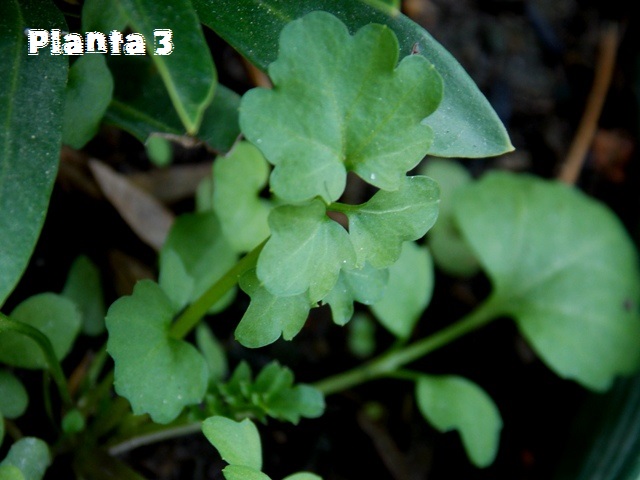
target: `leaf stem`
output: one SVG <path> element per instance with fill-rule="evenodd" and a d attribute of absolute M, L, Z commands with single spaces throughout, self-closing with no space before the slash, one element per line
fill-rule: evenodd
<path fill-rule="evenodd" d="M 265 240 L 242 258 L 230 269 L 213 285 L 206 291 L 179 316 L 171 328 L 170 335 L 176 339 L 182 339 L 194 328 L 209 309 L 213 305 L 223 297 L 232 287 L 236 285 L 242 274 L 256 266 L 259 255 L 268 239 Z"/>
<path fill-rule="evenodd" d="M 501 311 L 495 297 L 491 296 L 473 311 L 455 323 L 429 336 L 400 349 L 388 351 L 367 363 L 342 373 L 326 378 L 312 385 L 326 395 L 333 394 L 377 378 L 390 375 L 399 368 L 416 360 L 485 325 L 500 315 Z"/>
<path fill-rule="evenodd" d="M 12 331 L 27 336 L 37 343 L 42 351 L 52 376 L 56 384 L 65 407 L 70 408 L 72 403 L 65 377 L 60 363 L 57 358 L 54 350 L 49 338 L 36 328 L 25 323 L 13 320 L 0 312 L 0 332 L 7 331 Z"/>
<path fill-rule="evenodd" d="M 358 205 L 351 205 L 338 202 L 335 202 L 330 204 L 327 208 L 328 210 L 337 212 L 346 213 L 344 214 L 354 211 L 358 209 Z"/>

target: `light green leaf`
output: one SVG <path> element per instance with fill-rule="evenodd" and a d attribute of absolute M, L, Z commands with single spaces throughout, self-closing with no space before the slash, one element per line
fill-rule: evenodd
<path fill-rule="evenodd" d="M 322 480 L 322 477 L 319 476 L 311 473 L 305 472 L 299 472 L 294 474 L 293 474 L 286 477 L 282 480 Z"/>
<path fill-rule="evenodd" d="M 101 334 L 104 330 L 104 319 L 106 312 L 99 270 L 87 256 L 79 256 L 73 263 L 68 274 L 66 282 L 62 292 L 63 296 L 73 301 L 80 311 L 82 318 L 82 330 L 85 334 L 93 336 Z"/>
<path fill-rule="evenodd" d="M 177 218 L 170 231 L 160 253 L 160 284 L 176 307 L 176 312 L 186 305 L 185 299 L 192 302 L 198 298 L 230 269 L 236 262 L 237 256 L 224 237 L 218 220 L 213 212 L 206 212 L 194 214 L 184 214 Z M 218 311 L 226 307 L 236 293 L 231 289 L 210 311 Z M 189 281 L 185 281 L 185 275 L 193 281 L 192 292 L 188 294 Z"/>
<path fill-rule="evenodd" d="M 145 151 L 150 161 L 156 166 L 162 168 L 170 165 L 173 159 L 173 148 L 171 142 L 166 138 L 157 134 L 150 134 L 145 143 Z"/>
<path fill-rule="evenodd" d="M 322 201 L 316 199 L 309 203 L 299 206 L 286 205 L 275 208 L 269 216 L 269 224 L 272 234 L 260 255 L 257 265 L 257 275 L 269 292 L 276 296 L 283 297 L 298 295 L 308 291 L 311 302 L 319 301 L 329 293 L 336 284 L 341 268 L 353 268 L 355 256 L 348 234 L 340 225 L 326 216 L 326 210 Z"/>
<path fill-rule="evenodd" d="M 57 172 L 62 129 L 62 114 L 65 82 L 67 77 L 68 59 L 60 55 L 51 55 L 48 49 L 42 49 L 39 55 L 28 55 L 25 29 L 29 27 L 66 29 L 63 17 L 51 2 L 4 0 L 0 4 L 0 102 L 0 206 L 0 304 L 2 305 L 17 283 L 26 267 L 40 232 L 48 206 L 50 194 Z"/>
<path fill-rule="evenodd" d="M 164 46 L 154 36 L 154 29 L 171 29 L 173 49 L 169 55 L 151 55 L 179 117 L 189 134 L 194 134 L 198 131 L 205 110 L 213 98 L 217 77 L 210 53 L 200 27 L 200 22 L 189 0 L 175 0 L 170 3 L 158 2 L 151 0 L 118 0 L 119 4 L 134 32 L 143 33 L 150 54 L 156 49 Z"/>
<path fill-rule="evenodd" d="M 353 301 L 357 301 L 366 305 L 372 305 L 383 296 L 389 277 L 389 269 L 376 269 L 365 263 L 364 268 L 350 270 L 342 269 L 339 278 L 333 289 L 322 301 L 323 304 L 329 304 L 331 309 L 333 320 L 337 325 L 344 325 L 352 318 L 354 311 Z"/>
<path fill-rule="evenodd" d="M 259 433 L 256 427 L 251 420 L 247 419 L 239 422 L 220 416 L 214 416 L 205 420 L 202 424 L 202 431 L 206 437 L 218 451 L 223 460 L 232 465 L 242 466 L 254 469 L 260 471 L 262 467 L 262 456 L 261 443 Z"/>
<path fill-rule="evenodd" d="M 382 325 L 399 338 L 408 338 L 431 299 L 434 284 L 432 260 L 428 250 L 412 242 L 405 242 L 400 257 L 396 263 L 389 268 L 390 274 L 384 296 L 372 306 L 371 310 Z"/>
<path fill-rule="evenodd" d="M 349 222 L 350 236 L 357 254 L 357 263 L 360 267 L 366 261 L 376 268 L 386 267 L 393 264 L 400 255 L 403 242 L 420 239 L 433 226 L 438 215 L 439 191 L 438 185 L 430 178 L 422 176 L 405 177 L 398 191 L 390 192 L 380 190 L 365 204 L 345 209 Z"/>
<path fill-rule="evenodd" d="M 185 135 L 185 130 L 172 105 L 158 71 L 149 57 L 117 56 L 110 56 L 108 60 L 115 79 L 115 88 L 114 97 L 105 117 L 105 121 L 125 130 L 144 143 L 152 133 L 159 133 L 180 136 Z M 205 112 L 197 137 L 208 144 L 211 148 L 219 152 L 225 152 L 229 150 L 240 133 L 238 122 L 238 108 L 240 101 L 240 96 L 222 85 L 217 85 L 213 100 Z"/>
<path fill-rule="evenodd" d="M 261 370 L 256 379 L 253 387 L 253 391 L 267 398 L 280 391 L 289 389 L 292 387 L 294 380 L 294 376 L 292 372 L 289 368 L 281 366 L 277 361 L 273 361 Z"/>
<path fill-rule="evenodd" d="M 233 248 L 239 252 L 250 251 L 270 235 L 267 220 L 271 207 L 270 202 L 259 197 L 259 193 L 267 185 L 269 174 L 269 166 L 259 150 L 248 142 L 241 142 L 225 157 L 218 157 L 214 163 L 213 170 L 213 208 L 219 218 L 224 234 Z"/>
<path fill-rule="evenodd" d="M 31 297 L 25 300 L 14 309 L 10 316 L 12 320 L 25 323 L 36 328 L 48 337 L 58 360 L 63 359 L 69 351 L 81 327 L 81 316 L 75 304 L 70 300 L 59 295 L 51 293 L 43 293 Z M 23 368 L 36 369 L 47 368 L 48 365 L 39 345 L 29 337 L 13 331 L 5 331 L 0 334 L 0 361 L 10 365 Z"/>
<path fill-rule="evenodd" d="M 21 382 L 11 373 L 0 369 L 0 416 L 11 419 L 19 418 L 24 413 L 28 405 L 29 400 L 27 391 Z M 0 424 L 3 422 L 0 419 Z"/>
<path fill-rule="evenodd" d="M 416 166 L 428 151 L 433 138 L 432 130 L 421 121 L 435 110 L 442 96 L 442 80 L 433 67 L 424 57 L 417 55 L 406 57 L 398 64 L 398 42 L 392 30 L 380 25 L 366 25 L 354 36 L 350 35 L 346 26 L 327 12 L 314 12 L 287 25 L 281 32 L 279 58 L 268 67 L 275 89 L 254 89 L 245 94 L 241 102 L 240 125 L 246 137 L 260 148 L 275 168 L 271 177 L 271 187 L 277 196 L 291 202 L 301 202 L 320 195 L 327 203 L 337 200 L 344 191 L 347 170 L 355 172 L 368 183 L 386 190 L 395 190 L 400 187 L 406 172 Z"/>
<path fill-rule="evenodd" d="M 502 422 L 500 414 L 492 399 L 479 387 L 474 383 L 462 377 L 454 376 L 433 376 L 421 375 L 416 384 L 416 398 L 419 409 L 426 420 L 441 432 L 446 432 L 454 429 L 459 431 L 463 443 L 469 459 L 478 467 L 486 467 L 492 463 L 498 451 Z"/>
<path fill-rule="evenodd" d="M 456 192 L 472 181 L 471 174 L 461 165 L 456 161 L 433 158 L 429 160 L 419 172 L 432 178 L 438 182 L 440 189 L 440 200 L 438 220 L 430 231 L 428 237 L 428 244 L 436 265 L 448 274 L 463 277 L 473 276 L 479 269 L 479 264 L 473 253 L 463 239 L 453 219 L 453 199 Z"/>
<path fill-rule="evenodd" d="M 68 434 L 72 434 L 81 432 L 85 428 L 86 424 L 85 419 L 81 412 L 75 408 L 65 414 L 61 422 L 61 427 L 63 432 Z"/>
<path fill-rule="evenodd" d="M 0 464 L 0 468 L 8 466 L 13 466 L 19 469 L 23 476 L 24 480 L 41 480 L 47 468 L 51 463 L 51 456 L 47 444 L 43 441 L 37 438 L 31 437 L 23 437 L 12 445 L 5 459 Z M 11 474 L 16 474 L 10 470 Z M 1 469 L 0 473 L 4 473 Z"/>
<path fill-rule="evenodd" d="M 21 471 L 16 467 L 12 465 L 0 465 L 0 480 L 25 480 L 25 478 Z M 0 426 L 0 430 L 4 427 Z"/>
<path fill-rule="evenodd" d="M 374 0 L 303 0 L 192 0 L 202 22 L 214 30 L 253 63 L 264 70 L 277 58 L 279 33 L 288 22 L 315 10 L 323 10 L 334 14 L 354 32 L 370 23 L 385 24 L 395 32 L 399 40 L 402 58 L 416 50 L 433 64 L 444 79 L 444 97 L 437 111 L 427 119 L 426 123 L 432 127 L 435 137 L 429 153 L 436 156 L 457 157 L 486 157 L 500 154 L 513 149 L 505 129 L 494 110 L 462 67 L 428 32 L 395 9 Z M 315 54 L 318 46 L 303 49 L 305 54 Z"/>
<path fill-rule="evenodd" d="M 211 383 L 216 383 L 222 380 L 228 374 L 228 363 L 224 349 L 211 330 L 205 323 L 200 323 L 196 328 L 196 343 L 206 362 L 209 370 L 209 379 Z"/>
<path fill-rule="evenodd" d="M 268 401 L 267 408 L 268 415 L 278 418 L 297 424 L 301 417 L 310 418 L 318 418 L 324 413 L 325 407 L 324 397 L 320 391 L 311 386 L 303 384 L 299 384 L 292 388 L 281 390 L 273 395 Z"/>
<path fill-rule="evenodd" d="M 122 31 L 125 29 L 127 21 L 125 14 L 119 7 L 118 0 L 85 0 L 83 5 L 81 14 L 82 30 L 85 32 L 97 31 L 107 34 L 113 30 Z"/>
<path fill-rule="evenodd" d="M 263 473 L 258 470 L 244 466 L 238 465 L 229 465 L 222 470 L 226 480 L 271 480 L 270 477 Z"/>
<path fill-rule="evenodd" d="M 285 340 L 291 340 L 303 327 L 308 315 L 311 305 L 306 292 L 286 297 L 273 295 L 261 284 L 256 275 L 256 270 L 251 270 L 240 278 L 240 288 L 251 297 L 251 302 L 235 331 L 235 337 L 244 346 L 250 348 L 258 348 L 273 343 L 282 335 Z"/>
<path fill-rule="evenodd" d="M 493 302 L 499 312 L 514 318 L 520 330 L 549 367 L 562 377 L 574 379 L 592 389 L 605 390 L 616 375 L 632 373 L 640 364 L 640 319 L 637 312 L 640 301 L 640 278 L 636 251 L 621 223 L 605 206 L 566 186 L 528 176 L 503 173 L 492 173 L 457 194 L 454 209 L 455 218 L 464 236 L 493 282 Z"/>
<path fill-rule="evenodd" d="M 205 394 L 208 377 L 206 362 L 193 346 L 186 342 L 168 337 L 174 310 L 168 298 L 158 285 L 148 280 L 144 280 L 137 283 L 132 296 L 119 298 L 110 308 L 106 318 L 106 324 L 109 334 L 107 349 L 115 361 L 115 388 L 118 394 L 128 399 L 136 416 L 147 412 L 156 423 L 169 423 L 179 415 L 184 406 L 200 402 Z"/>
<path fill-rule="evenodd" d="M 377 343 L 376 340 L 376 327 L 374 322 L 368 315 L 361 313 L 356 313 L 353 317 L 348 326 L 348 331 L 347 344 L 352 355 L 358 358 L 366 358 L 372 355 L 375 351 Z"/>
<path fill-rule="evenodd" d="M 66 90 L 63 123 L 62 141 L 73 148 L 78 149 L 82 148 L 97 132 L 101 121 L 111 100 L 113 92 L 113 80 L 103 55 L 93 54 L 87 54 L 79 58 L 70 69 Z"/>

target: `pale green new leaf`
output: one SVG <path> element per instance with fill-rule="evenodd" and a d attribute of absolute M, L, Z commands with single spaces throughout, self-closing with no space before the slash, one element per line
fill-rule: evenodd
<path fill-rule="evenodd" d="M 193 346 L 184 341 L 171 338 L 169 332 L 174 310 L 169 299 L 158 285 L 147 279 L 137 284 L 132 295 L 120 298 L 109 309 L 106 320 L 109 337 L 107 348 L 115 363 L 115 388 L 118 394 L 128 399 L 135 415 L 148 413 L 156 423 L 169 423 L 180 414 L 184 406 L 200 402 L 205 394 L 208 378 L 207 365 L 203 358 Z"/>
<path fill-rule="evenodd" d="M 29 400 L 27 391 L 21 382 L 11 373 L 0 369 L 0 416 L 10 419 L 14 419 L 20 417 L 25 411 L 28 405 Z M 0 424 L 3 423 L 0 419 Z"/>
<path fill-rule="evenodd" d="M 293 474 L 286 477 L 282 480 L 321 480 L 323 479 L 319 476 L 311 473 L 305 472 L 300 472 Z"/>
<path fill-rule="evenodd" d="M 216 383 L 221 381 L 228 373 L 228 364 L 225 352 L 222 346 L 209 327 L 204 323 L 199 323 L 196 329 L 196 343 L 207 364 L 209 372 L 209 379 L 210 383 Z"/>
<path fill-rule="evenodd" d="M 455 199 L 454 214 L 461 231 L 492 281 L 494 289 L 493 303 L 500 312 L 513 317 L 522 333 L 545 362 L 560 376 L 573 379 L 592 389 L 605 390 L 616 375 L 632 373 L 640 364 L 640 319 L 637 312 L 640 299 L 640 278 L 635 247 L 618 219 L 602 204 L 567 186 L 527 176 L 504 173 L 492 173 L 460 192 Z"/>
<path fill-rule="evenodd" d="M 453 199 L 456 192 L 472 181 L 471 174 L 459 163 L 454 161 L 434 158 L 429 160 L 419 172 L 432 178 L 438 182 L 440 189 L 440 200 L 438 220 L 429 232 L 428 238 L 428 245 L 436 265 L 448 274 L 456 276 L 467 277 L 474 275 L 479 269 L 479 263 L 462 237 L 453 219 Z"/>
<path fill-rule="evenodd" d="M 251 250 L 269 236 L 269 228 L 267 220 L 271 207 L 268 201 L 259 197 L 259 193 L 267 185 L 269 174 L 269 166 L 259 150 L 248 142 L 241 142 L 235 146 L 227 156 L 217 158 L 213 167 L 213 208 L 219 218 L 224 234 L 233 248 L 239 252 Z"/>
<path fill-rule="evenodd" d="M 24 323 L 33 326 L 49 338 L 58 361 L 63 359 L 69 351 L 81 327 L 81 315 L 76 306 L 72 301 L 62 296 L 51 293 L 43 293 L 28 298 L 16 307 L 10 315 L 12 320 Z M 43 369 L 49 367 L 39 345 L 29 337 L 13 331 L 5 331 L 0 334 L 0 361 L 13 366 L 32 369 Z"/>
<path fill-rule="evenodd" d="M 7 465 L 9 464 L 4 465 L 0 464 L 0 480 L 26 480 L 20 469 L 12 465 Z M 0 424 L 0 433 L 4 427 Z M 0 435 L 0 446 L 2 439 Z"/>
<path fill-rule="evenodd" d="M 222 470 L 226 480 L 271 480 L 271 478 L 265 474 L 256 469 L 240 465 L 229 465 Z"/>
<path fill-rule="evenodd" d="M 248 419 L 237 422 L 228 418 L 220 416 L 214 416 L 205 420 L 202 424 L 202 430 L 205 436 L 218 451 L 223 460 L 232 465 L 243 466 L 260 471 L 262 467 L 262 455 L 261 442 L 258 430 L 252 421 Z"/>
<path fill-rule="evenodd" d="M 310 418 L 318 418 L 324 413 L 325 407 L 324 397 L 320 391 L 310 385 L 300 384 L 292 388 L 286 390 L 282 390 L 271 397 L 268 402 L 267 411 L 272 417 L 283 419 L 292 423 L 297 424 L 301 417 Z"/>
<path fill-rule="evenodd" d="M 468 456 L 477 467 L 486 467 L 492 463 L 498 451 L 502 421 L 500 414 L 495 404 L 485 391 L 472 382 L 462 377 L 456 376 L 437 376 L 423 375 L 416 381 L 416 398 L 419 409 L 426 420 L 441 432 L 446 432 L 454 429 L 458 430 Z"/>
<path fill-rule="evenodd" d="M 404 177 L 399 190 L 392 192 L 380 190 L 365 204 L 346 209 L 345 213 L 349 220 L 350 237 L 356 251 L 358 267 L 366 261 L 376 268 L 391 266 L 400 256 L 403 242 L 420 239 L 433 226 L 438 215 L 439 193 L 438 185 L 432 179 L 422 176 Z"/>
<path fill-rule="evenodd" d="M 372 24 L 364 27 L 353 37 L 342 22 L 326 12 L 314 12 L 285 26 L 281 33 L 278 59 L 269 66 L 269 73 L 275 88 L 270 90 L 260 88 L 249 91 L 242 99 L 240 113 L 241 129 L 249 140 L 256 144 L 275 167 L 271 177 L 271 187 L 277 196 L 291 202 L 301 202 L 320 195 L 327 203 L 337 200 L 344 191 L 347 170 L 355 172 L 367 182 L 382 189 L 395 190 L 399 188 L 407 171 L 415 167 L 427 152 L 433 139 L 431 128 L 422 121 L 435 110 L 442 97 L 442 80 L 433 67 L 424 57 L 417 55 L 405 57 L 398 66 L 398 42 L 392 30 L 384 26 Z"/>
<path fill-rule="evenodd" d="M 286 297 L 273 295 L 265 288 L 257 278 L 255 269 L 243 274 L 240 280 L 240 288 L 251 297 L 251 302 L 235 331 L 235 337 L 243 346 L 251 348 L 258 348 L 274 342 L 282 335 L 285 340 L 290 340 L 301 330 L 305 323 L 311 306 L 308 296 L 306 292 Z"/>
<path fill-rule="evenodd" d="M 62 141 L 73 148 L 80 149 L 95 135 L 112 98 L 113 90 L 113 79 L 103 55 L 95 54 L 86 54 L 78 59 L 70 69 L 66 90 L 63 123 Z"/>
<path fill-rule="evenodd" d="M 190 301 L 194 301 L 198 298 L 230 269 L 236 262 L 237 256 L 222 233 L 219 221 L 213 211 L 193 214 L 185 214 L 177 218 L 170 231 L 160 253 L 160 284 L 174 304 L 177 312 Z M 210 311 L 220 311 L 233 299 L 234 291 L 230 290 Z M 192 283 L 191 292 L 188 292 L 190 283 Z"/>
<path fill-rule="evenodd" d="M 82 318 L 82 330 L 85 334 L 94 336 L 98 335 L 104 331 L 104 319 L 106 311 L 99 270 L 93 262 L 86 256 L 79 256 L 73 263 L 68 274 L 66 282 L 61 294 L 74 302 L 80 311 Z"/>
<path fill-rule="evenodd" d="M 383 296 L 389 277 L 389 270 L 385 268 L 383 269 L 376 269 L 365 263 L 362 269 L 345 269 L 341 270 L 338 280 L 334 287 L 322 301 L 323 304 L 329 304 L 331 309 L 333 320 L 337 325 L 344 325 L 352 318 L 354 311 L 353 301 L 357 301 L 366 305 L 372 305 Z"/>
<path fill-rule="evenodd" d="M 59 11 L 51 2 L 4 0 L 0 2 L 0 242 L 0 305 L 2 305 L 19 280 L 27 265 L 43 224 L 58 166 L 62 127 L 62 112 L 68 67 L 68 58 L 61 55 L 51 55 L 47 48 L 42 49 L 38 55 L 28 55 L 25 28 L 66 29 L 64 19 Z"/>
<path fill-rule="evenodd" d="M 51 456 L 47 444 L 43 441 L 37 438 L 31 437 L 23 437 L 12 445 L 6 457 L 0 464 L 0 469 L 9 466 L 16 467 L 22 474 L 24 480 L 42 480 L 46 470 L 51 463 Z M 4 471 L 9 471 L 12 475 L 16 474 L 9 469 Z M 8 477 L 11 478 L 21 478 L 19 477 Z M 5 473 L 0 470 L 0 473 Z"/>
<path fill-rule="evenodd" d="M 139 32 L 144 35 L 148 50 L 163 80 L 176 111 L 188 133 L 194 134 L 198 131 L 205 110 L 213 98 L 217 77 L 208 47 L 202 33 L 199 20 L 189 0 L 174 0 L 170 2 L 157 2 L 153 0 L 118 0 L 121 12 L 125 15 L 134 32 Z M 173 50 L 170 55 L 153 55 L 154 48 L 157 44 L 154 37 L 154 29 L 172 29 Z"/>
<path fill-rule="evenodd" d="M 275 208 L 269 216 L 269 224 L 272 234 L 260 255 L 257 265 L 257 275 L 269 292 L 278 297 L 287 297 L 301 294 L 308 291 L 311 302 L 319 301 L 329 293 L 336 283 L 341 269 L 353 268 L 355 255 L 348 233 L 337 223 L 326 216 L 326 210 L 322 201 L 316 199 L 309 203 L 299 206 L 286 205 Z"/>
<path fill-rule="evenodd" d="M 397 337 L 407 339 L 410 335 L 431 299 L 434 283 L 432 259 L 427 249 L 412 242 L 405 242 L 399 260 L 389 268 L 389 279 L 383 297 L 370 308 L 381 324 Z"/>
<path fill-rule="evenodd" d="M 513 149 L 504 126 L 487 100 L 454 57 L 422 27 L 395 9 L 375 0 L 192 0 L 202 22 L 210 27 L 249 60 L 263 70 L 276 59 L 278 52 L 278 39 L 281 31 L 287 23 L 310 12 L 321 10 L 334 14 L 347 25 L 350 31 L 354 32 L 370 23 L 385 24 L 395 32 L 399 39 L 401 56 L 408 55 L 416 51 L 434 65 L 444 79 L 444 97 L 438 109 L 425 122 L 433 128 L 435 138 L 429 153 L 436 156 L 455 157 L 484 157 L 502 154 Z M 304 48 L 304 54 L 314 54 L 318 47 Z"/>

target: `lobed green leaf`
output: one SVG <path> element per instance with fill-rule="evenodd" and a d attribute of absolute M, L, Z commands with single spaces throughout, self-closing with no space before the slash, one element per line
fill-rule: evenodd
<path fill-rule="evenodd" d="M 43 224 L 53 184 L 56 177 L 62 130 L 62 112 L 68 65 L 67 57 L 59 55 L 51 55 L 45 49 L 38 55 L 27 55 L 27 38 L 24 32 L 26 28 L 38 25 L 42 27 L 65 29 L 63 16 L 51 2 L 7 0 L 0 2 L 0 137 L 0 253 L 0 305 L 2 305 L 19 280 L 27 265 Z"/>
<path fill-rule="evenodd" d="M 131 296 L 119 298 L 110 308 L 106 318 L 106 325 L 109 332 L 107 350 L 115 361 L 115 388 L 118 394 L 128 399 L 136 416 L 147 412 L 156 423 L 169 423 L 177 417 L 185 406 L 200 402 L 206 391 L 208 375 L 206 362 L 193 346 L 184 341 L 171 338 L 169 332 L 174 310 L 170 300 L 158 285 L 148 279 L 137 283 Z"/>
<path fill-rule="evenodd" d="M 432 179 L 422 176 L 404 177 L 398 191 L 391 192 L 380 190 L 370 200 L 364 204 L 346 209 L 345 213 L 349 220 L 349 235 L 356 251 L 358 266 L 362 266 L 365 261 L 377 268 L 389 267 L 399 258 L 403 243 L 421 238 L 434 224 L 438 215 L 439 193 L 438 185 Z"/>
<path fill-rule="evenodd" d="M 302 294 L 307 292 L 311 302 L 317 302 L 326 296 L 335 285 L 342 268 L 352 268 L 355 260 L 355 254 L 347 232 L 337 223 L 326 216 L 326 209 L 322 201 L 316 199 L 304 205 L 297 206 L 285 205 L 273 209 L 269 217 L 269 226 L 272 234 L 261 253 L 257 265 L 257 276 L 272 295 L 279 297 L 288 297 Z"/>
<path fill-rule="evenodd" d="M 405 57 L 398 66 L 398 42 L 392 30 L 380 25 L 367 25 L 352 37 L 341 21 L 326 12 L 314 12 L 290 23 L 282 30 L 278 59 L 268 67 L 275 89 L 253 89 L 243 96 L 240 109 L 240 126 L 246 137 L 262 150 L 266 157 L 275 167 L 271 176 L 271 186 L 276 195 L 289 202 L 301 202 L 320 196 L 327 202 L 336 201 L 342 194 L 346 184 L 346 171 L 353 171 L 370 184 L 386 190 L 395 190 L 399 188 L 407 171 L 415 167 L 428 151 L 433 137 L 431 129 L 422 121 L 435 110 L 442 96 L 442 81 L 434 68 L 424 57 L 417 55 Z"/>
<path fill-rule="evenodd" d="M 17 306 L 11 313 L 10 318 L 15 321 L 24 323 L 36 328 L 49 339 L 58 360 L 63 359 L 70 350 L 80 329 L 82 320 L 81 315 L 76 306 L 72 301 L 62 296 L 51 293 L 42 293 L 28 298 Z M 31 369 L 43 369 L 49 366 L 39 345 L 30 337 L 14 331 L 5 331 L 0 333 L 0 361 L 13 366 Z"/>
<path fill-rule="evenodd" d="M 260 437 L 257 428 L 251 420 L 245 419 L 239 422 L 220 416 L 214 416 L 205 420 L 202 424 L 202 430 L 205 436 L 218 451 L 223 460 L 232 465 L 242 466 L 260 471 L 262 467 L 262 454 Z"/>
<path fill-rule="evenodd" d="M 617 375 L 631 373 L 640 366 L 640 319 L 637 311 L 640 300 L 640 279 L 636 249 L 618 219 L 602 204 L 567 186 L 527 176 L 504 173 L 492 173 L 457 194 L 453 212 L 461 231 L 493 283 L 495 303 L 504 314 L 514 318 L 521 332 L 548 366 L 560 376 L 573 379 L 592 389 L 605 390 Z"/>
<path fill-rule="evenodd" d="M 499 411 L 490 397 L 479 387 L 474 383 L 462 377 L 454 376 L 433 376 L 421 375 L 416 383 L 416 399 L 420 410 L 425 419 L 441 432 L 446 432 L 453 429 L 458 430 L 468 456 L 477 467 L 486 467 L 492 463 L 498 451 L 502 422 Z"/>

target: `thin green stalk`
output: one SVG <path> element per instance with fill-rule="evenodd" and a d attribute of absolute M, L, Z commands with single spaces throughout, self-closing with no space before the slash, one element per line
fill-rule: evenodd
<path fill-rule="evenodd" d="M 335 203 L 332 203 L 328 206 L 328 210 L 344 213 L 350 213 L 350 212 L 358 210 L 358 205 L 354 205 L 346 204 L 338 202 L 333 202 Z"/>
<path fill-rule="evenodd" d="M 109 455 L 116 456 L 134 449 L 143 446 L 174 438 L 180 437 L 196 433 L 201 430 L 201 422 L 192 422 L 192 423 L 170 426 L 162 425 L 155 431 L 136 436 L 122 441 L 108 448 Z"/>
<path fill-rule="evenodd" d="M 51 374 L 57 386 L 61 398 L 66 408 L 72 407 L 72 402 L 64 374 L 60 363 L 57 358 L 49 338 L 36 328 L 25 323 L 13 320 L 0 312 L 0 332 L 7 331 L 12 331 L 27 336 L 37 343 L 42 351 L 49 368 Z"/>
<path fill-rule="evenodd" d="M 242 274 L 256 266 L 259 255 L 267 240 L 263 242 L 246 255 L 230 269 L 213 285 L 205 292 L 180 315 L 170 330 L 170 334 L 173 338 L 180 339 L 184 338 L 198 323 L 211 307 L 218 301 L 232 288 L 236 285 Z"/>
<path fill-rule="evenodd" d="M 388 351 L 373 360 L 353 369 L 322 380 L 315 383 L 314 387 L 320 390 L 323 394 L 327 395 L 341 391 L 380 377 L 387 376 L 401 367 L 412 362 L 487 324 L 501 313 L 499 306 L 494 297 L 491 297 L 472 312 L 457 322 L 432 335 L 400 349 Z"/>

